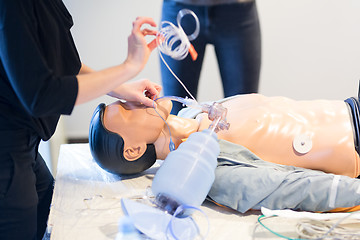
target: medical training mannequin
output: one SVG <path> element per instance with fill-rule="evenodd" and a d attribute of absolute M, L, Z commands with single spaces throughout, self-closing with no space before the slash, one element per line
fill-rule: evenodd
<path fill-rule="evenodd" d="M 244 146 L 265 161 L 317 170 L 356 178 L 359 174 L 358 154 L 355 149 L 353 128 L 350 109 L 344 101 L 325 100 L 297 101 L 284 97 L 267 97 L 257 94 L 247 94 L 226 99 L 221 104 L 228 109 L 227 120 L 231 129 L 218 132 L 218 138 Z M 191 133 L 208 128 L 210 122 L 206 113 L 197 114 L 197 119 L 185 118 L 169 114 L 172 106 L 171 101 L 161 98 L 157 103 L 157 109 L 150 108 L 131 102 L 115 102 L 106 106 L 102 120 L 105 128 L 109 131 L 120 135 L 124 140 L 124 158 L 128 161 L 135 161 L 145 152 L 148 144 L 154 144 L 157 159 L 165 159 L 169 151 L 170 136 L 168 126 L 169 126 L 172 140 L 177 148 Z M 159 114 L 165 119 L 168 125 L 160 118 Z M 92 145 L 92 136 L 90 136 L 90 145 Z"/>

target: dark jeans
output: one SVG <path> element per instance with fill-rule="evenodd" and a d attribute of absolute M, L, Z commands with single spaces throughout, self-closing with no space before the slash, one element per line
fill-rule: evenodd
<path fill-rule="evenodd" d="M 50 172 L 41 156 L 38 152 L 38 147 L 40 140 L 38 136 L 29 134 L 27 131 L 0 131 L 0 239 L 9 240 L 30 240 L 41 239 L 45 231 L 49 212 L 53 189 L 53 178 Z"/>
<path fill-rule="evenodd" d="M 166 20 L 172 22 L 177 26 L 176 19 L 177 15 L 180 10 L 186 8 L 191 10 L 198 16 L 200 23 L 200 35 L 192 42 L 198 54 L 198 58 L 194 62 L 189 55 L 183 60 L 175 60 L 163 54 L 165 60 L 174 72 L 186 86 L 194 97 L 196 97 L 198 88 L 198 84 L 205 51 L 206 44 L 213 44 L 218 62 L 224 93 L 224 98 L 232 95 L 258 92 L 261 60 L 261 43 L 260 26 L 255 2 L 227 4 L 211 6 L 195 6 L 177 3 L 170 0 L 164 0 L 162 11 L 162 21 Z M 173 76 L 161 60 L 161 73 L 164 95 L 184 97 L 188 95 L 184 89 Z M 190 15 L 186 15 L 180 23 L 187 35 L 192 34 L 195 28 L 195 23 L 193 19 Z M 181 104 L 174 102 L 172 113 L 175 114 L 181 109 Z"/>

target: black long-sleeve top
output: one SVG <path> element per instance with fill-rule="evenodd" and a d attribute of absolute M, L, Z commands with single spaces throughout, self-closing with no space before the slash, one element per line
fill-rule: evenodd
<path fill-rule="evenodd" d="M 72 113 L 78 91 L 78 83 L 76 77 L 81 67 L 80 59 L 70 32 L 73 23 L 72 18 L 61 0 L 0 0 L 0 130 L 10 130 L 27 129 L 38 134 L 44 140 L 48 140 L 54 132 L 60 115 Z"/>

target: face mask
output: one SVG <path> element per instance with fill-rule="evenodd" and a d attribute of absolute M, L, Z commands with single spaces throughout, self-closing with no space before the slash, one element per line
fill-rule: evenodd
<path fill-rule="evenodd" d="M 129 216 L 132 220 L 136 228 L 141 232 L 152 239 L 164 240 L 169 239 L 193 239 L 199 235 L 199 229 L 192 217 L 180 218 L 176 217 L 176 212 L 173 216 L 157 208 L 128 199 L 124 198 L 121 201 L 123 210 L 125 214 Z"/>

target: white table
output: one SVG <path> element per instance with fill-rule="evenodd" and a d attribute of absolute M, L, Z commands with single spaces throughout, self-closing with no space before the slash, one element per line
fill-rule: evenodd
<path fill-rule="evenodd" d="M 105 171 L 96 164 L 91 156 L 88 144 L 66 144 L 61 146 L 60 151 L 53 197 L 48 225 L 51 230 L 51 240 L 70 240 L 82 239 L 91 240 L 114 239 L 117 232 L 117 224 L 120 217 L 124 214 L 121 207 L 120 199 L 124 197 L 130 198 L 139 195 L 144 195 L 147 187 L 151 185 L 154 175 L 159 167 L 158 163 L 140 175 L 132 178 L 121 178 Z M 269 240 L 280 239 L 259 225 L 254 232 L 258 217 L 262 214 L 258 211 L 253 211 L 243 214 L 214 204 L 206 201 L 200 208 L 209 216 L 210 226 L 209 233 L 206 239 L 226 240 L 237 239 L 245 240 L 249 239 L 264 239 Z M 276 219 L 267 219 L 265 223 L 276 231 L 289 237 L 297 237 L 293 230 L 296 222 L 278 218 Z M 202 229 L 201 223 L 208 225 L 206 221 L 198 223 Z"/>

